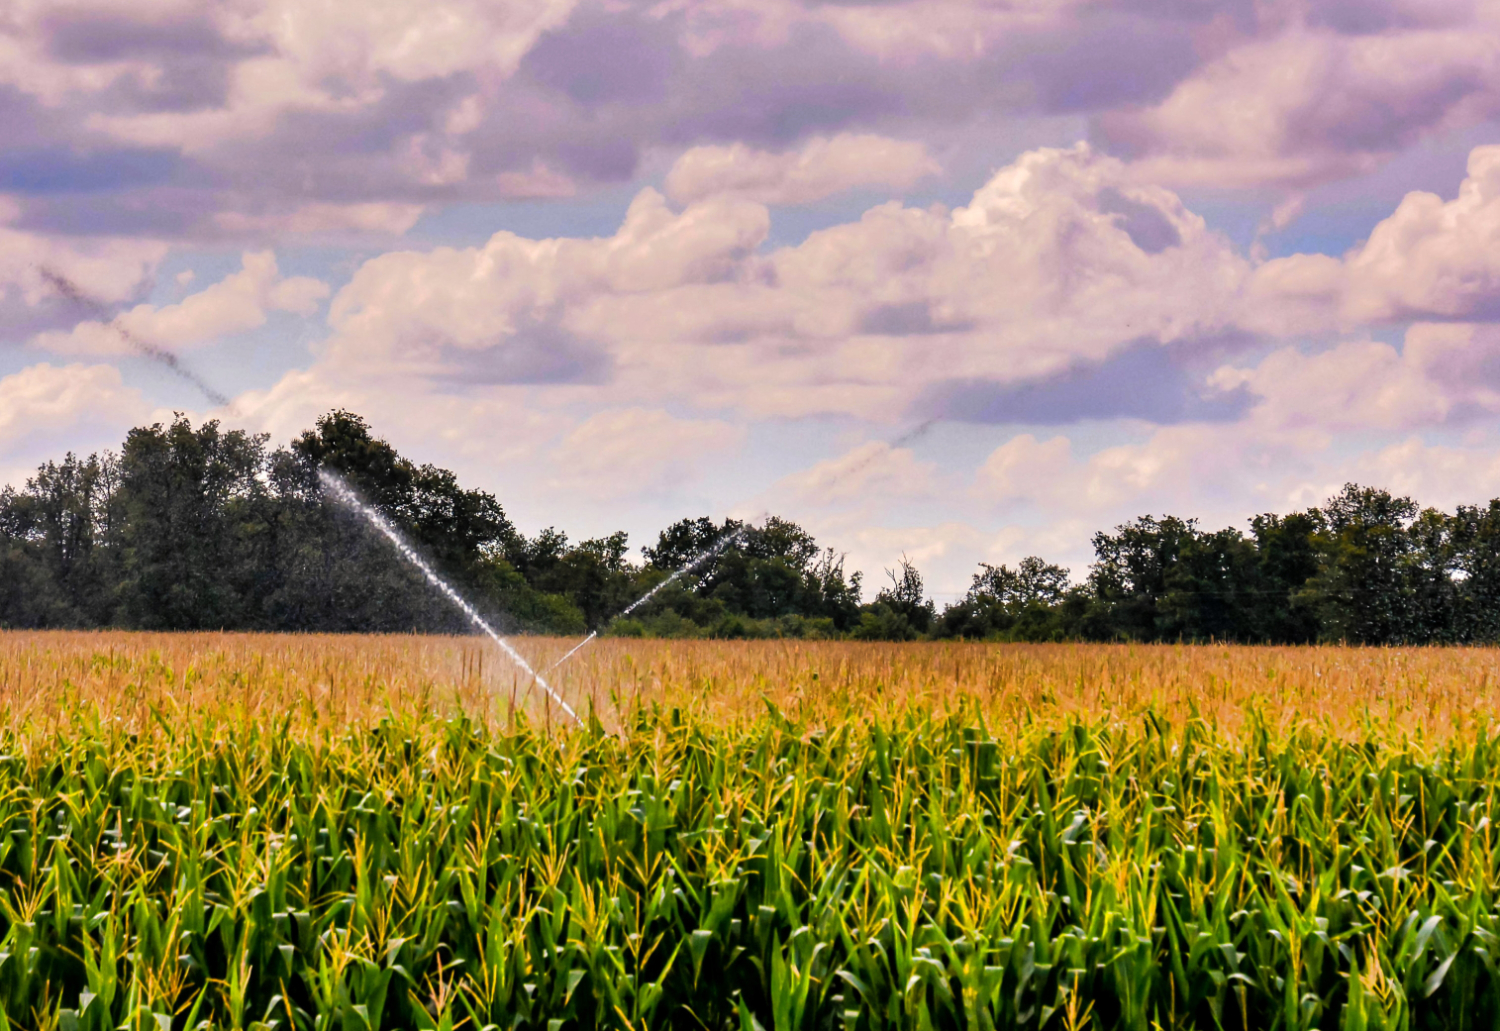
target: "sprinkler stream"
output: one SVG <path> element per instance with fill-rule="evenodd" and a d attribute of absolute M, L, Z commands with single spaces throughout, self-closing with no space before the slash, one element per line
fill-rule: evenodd
<path fill-rule="evenodd" d="M 327 469 L 320 469 L 318 475 L 327 493 L 341 504 L 361 515 L 387 538 L 400 554 L 412 565 L 480 630 L 490 638 L 497 646 L 556 702 L 568 716 L 581 726 L 583 722 L 575 711 L 520 654 L 506 639 L 497 633 L 469 602 L 435 572 L 421 556 L 377 510 L 363 502 L 355 491 L 337 474 Z"/>
<path fill-rule="evenodd" d="M 749 530 L 750 526 L 743 526 L 730 533 L 726 533 L 709 547 L 690 558 L 687 563 L 674 572 L 620 612 L 615 618 L 623 618 L 644 604 L 660 591 L 702 563 L 718 555 Z M 593 631 L 581 641 L 545 670 L 549 673 L 556 669 L 598 636 L 598 631 Z"/>

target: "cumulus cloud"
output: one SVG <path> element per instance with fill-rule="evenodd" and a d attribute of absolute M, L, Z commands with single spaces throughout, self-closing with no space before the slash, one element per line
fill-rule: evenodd
<path fill-rule="evenodd" d="M 776 153 L 757 150 L 740 143 L 724 146 L 703 146 L 690 149 L 676 161 L 666 179 L 667 195 L 679 203 L 689 203 L 714 195 L 730 195 L 768 205 L 795 205 L 813 202 L 856 187 L 887 187 L 897 190 L 908 189 L 924 178 L 941 173 L 941 167 L 921 143 L 865 134 L 841 134 L 832 138 L 815 137 L 798 150 Z"/>
<path fill-rule="evenodd" d="M 151 412 L 138 390 L 124 386 L 118 369 L 109 365 L 81 365 L 55 366 L 42 362 L 0 379 L 0 450 L 13 455 L 30 446 L 67 436 L 70 441 L 95 436 L 99 430 L 120 431 Z"/>
<path fill-rule="evenodd" d="M 377 431 L 406 453 L 441 452 L 443 462 L 476 482 L 493 485 L 497 468 L 515 468 L 535 459 L 544 449 L 577 424 L 577 418 L 547 408 L 526 405 L 524 395 L 494 392 L 472 396 L 422 394 L 418 388 L 399 379 L 347 376 L 317 365 L 309 369 L 290 371 L 269 389 L 248 391 L 234 399 L 240 421 L 279 440 L 291 439 L 329 410 L 341 408 L 362 413 L 374 420 Z"/>
<path fill-rule="evenodd" d="M 1428 133 L 1481 120 L 1494 110 L 1500 79 L 1500 41 L 1486 15 L 1477 26 L 1467 19 L 1431 26 L 1418 24 L 1380 33 L 1347 33 L 1330 26 L 1310 26 L 1293 16 L 1285 30 L 1237 44 L 1181 82 L 1159 105 L 1103 113 L 1100 121 L 1109 140 L 1140 158 L 1139 173 L 1150 182 L 1238 187 L 1272 184 L 1299 187 L 1362 172 Z"/>
<path fill-rule="evenodd" d="M 894 421 L 934 382 L 965 381 L 1002 384 L 1058 374 L 1132 348 L 1195 347 L 1232 329 L 1249 263 L 1169 191 L 1130 183 L 1127 167 L 1082 145 L 1029 152 L 999 172 L 960 209 L 912 208 L 893 202 L 870 209 L 861 219 L 818 231 L 796 246 L 762 252 L 770 217 L 763 205 L 719 193 L 677 209 L 651 188 L 639 193 L 614 236 L 533 240 L 498 232 L 484 247 L 391 253 L 367 262 L 333 301 L 327 360 L 351 368 L 399 370 L 433 379 L 499 383 L 610 384 L 611 396 L 634 403 L 674 400 L 765 415 L 841 412 Z M 959 415 L 939 405 L 929 415 Z"/>
<path fill-rule="evenodd" d="M 137 297 L 148 285 L 152 274 L 169 249 L 161 241 L 114 238 L 61 238 L 0 227 L 0 340 L 21 340 L 39 330 L 73 322 L 79 315 L 43 273 L 48 270 L 67 279 L 100 304 L 113 305 Z"/>
<path fill-rule="evenodd" d="M 629 408 L 605 410 L 592 416 L 568 433 L 550 453 L 549 464 L 553 471 L 548 486 L 596 500 L 640 495 L 680 484 L 708 457 L 735 448 L 743 439 L 743 430 L 724 421 L 681 419 L 661 410 Z"/>
<path fill-rule="evenodd" d="M 893 446 L 883 441 L 867 441 L 839 456 L 819 463 L 785 478 L 772 489 L 772 494 L 785 494 L 802 502 L 814 502 L 825 505 L 877 499 L 920 498 L 930 493 L 934 484 L 934 468 L 932 464 L 918 460 L 912 450 Z"/>
<path fill-rule="evenodd" d="M 1427 443 L 1416 435 L 1397 443 L 1361 454 L 1351 464 L 1351 479 L 1379 485 L 1395 493 L 1409 495 L 1425 505 L 1448 508 L 1461 504 L 1481 504 L 1500 495 L 1500 453 L 1493 447 L 1462 447 Z"/>
<path fill-rule="evenodd" d="M 1443 422 L 1453 401 L 1425 375 L 1421 365 L 1388 344 L 1371 341 L 1345 342 L 1322 353 L 1306 354 L 1291 348 L 1276 351 L 1252 369 L 1220 368 L 1211 379 L 1224 387 L 1247 387 L 1259 399 L 1253 416 L 1258 424 L 1313 429 L 1328 433 L 1353 429 L 1400 429 Z"/>
<path fill-rule="evenodd" d="M 1419 323 L 1409 328 L 1401 348 L 1371 340 L 1347 341 L 1321 351 L 1307 352 L 1294 348 L 1277 349 L 1252 367 L 1221 366 L 1208 380 L 1222 389 L 1243 390 L 1255 399 L 1248 419 L 1253 426 L 1317 431 L 1324 434 L 1373 430 L 1402 431 L 1463 422 L 1500 414 L 1500 325 Z"/>
<path fill-rule="evenodd" d="M 1492 318 L 1500 313 L 1500 145 L 1475 148 L 1468 159 L 1468 173 L 1455 200 L 1445 202 L 1433 193 L 1414 192 L 1407 195 L 1393 214 L 1376 226 L 1365 244 L 1345 260 L 1349 284 L 1344 306 L 1347 317 L 1364 323 L 1417 317 Z"/>
<path fill-rule="evenodd" d="M 802 0 L 649 4 L 562 0 L 438 0 L 417 11 L 393 0 L 357 5 L 258 0 L 206 7 L 176 1 L 67 3 L 12 3 L 0 49 L 0 116 L 8 132 L 0 188 L 19 195 L 28 228 L 264 241 L 269 234 L 401 233 L 419 212 L 454 202 L 561 196 L 638 176 L 652 156 L 681 154 L 672 195 L 684 203 L 722 189 L 771 204 L 795 204 L 860 185 L 899 190 L 938 169 L 917 139 L 946 136 L 977 162 L 1022 119 L 1066 115 L 1094 119 L 1098 139 L 1137 162 L 1147 182 L 1246 186 L 1309 185 L 1368 169 L 1419 137 L 1482 120 L 1495 111 L 1497 25 L 1485 5 L 1289 2 L 979 4 L 933 0 L 855 4 Z"/>
<path fill-rule="evenodd" d="M 434 379 L 499 383 L 575 383 L 608 380 L 617 358 L 606 337 L 621 329 L 591 326 L 580 310 L 603 296 L 666 296 L 688 287 L 719 282 L 733 275 L 769 230 L 765 208 L 739 201 L 715 198 L 673 213 L 659 193 L 646 189 L 633 202 L 619 231 L 611 238 L 529 240 L 504 231 L 480 248 L 391 253 L 366 263 L 333 301 L 330 318 L 335 334 L 327 347 L 328 361 L 367 368 L 374 362 Z"/>
<path fill-rule="evenodd" d="M 1500 260 L 1494 256 L 1500 235 L 1500 146 L 1480 146 L 1469 152 L 1466 175 L 1452 201 L 1426 191 L 1409 192 L 1390 215 L 1375 225 L 1366 239 L 1343 255 L 1296 254 L 1264 262 L 1256 268 L 1247 286 L 1242 321 L 1248 328 L 1276 335 L 1347 332 L 1359 326 L 1441 319 L 1487 321 L 1500 317 Z"/>
<path fill-rule="evenodd" d="M 281 311 L 310 316 L 330 291 L 324 282 L 310 277 L 281 277 L 272 252 L 244 253 L 241 270 L 175 304 L 163 306 L 142 304 L 128 310 L 109 323 L 90 321 L 80 322 L 68 332 L 46 332 L 32 340 L 35 347 L 62 353 L 127 354 L 134 350 L 125 335 L 154 347 L 179 350 L 256 328 L 266 322 L 269 312 Z"/>

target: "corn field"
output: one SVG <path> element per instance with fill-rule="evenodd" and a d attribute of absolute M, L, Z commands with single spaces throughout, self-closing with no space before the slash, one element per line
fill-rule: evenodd
<path fill-rule="evenodd" d="M 948 646 L 606 645 L 581 668 L 571 687 L 592 712 L 587 728 L 565 729 L 481 662 L 482 646 L 466 639 L 2 635 L 0 659 L 0 1025 L 18 1028 L 508 1029 L 635 1028 L 1462 1028 L 1500 1025 L 1500 833 L 1492 823 L 1500 734 L 1492 725 L 1494 652 Z"/>

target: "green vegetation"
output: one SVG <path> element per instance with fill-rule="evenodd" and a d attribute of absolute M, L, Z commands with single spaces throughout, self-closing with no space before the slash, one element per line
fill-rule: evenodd
<path fill-rule="evenodd" d="M 286 447 L 270 451 L 266 438 L 185 420 L 132 430 L 119 453 L 45 464 L 22 490 L 0 489 L 0 627 L 350 631 L 461 630 L 461 617 L 357 518 L 322 499 L 317 468 L 336 469 L 429 556 L 436 567 L 508 631 L 659 637 L 1159 641 L 1466 643 L 1500 641 L 1500 500 L 1444 514 L 1380 490 L 1350 485 L 1318 509 L 1251 518 L 1248 535 L 1233 527 L 1210 532 L 1176 516 L 1142 517 L 1092 538 L 1097 560 L 1080 583 L 1066 570 L 1033 557 L 1012 567 L 981 565 L 966 596 L 940 611 L 926 596 L 921 574 L 903 557 L 868 603 L 859 574 L 845 574 L 843 558 L 794 523 L 773 517 L 756 526 L 691 517 L 672 524 L 632 563 L 624 532 L 578 542 L 550 526 L 529 537 L 517 530 L 494 495 L 461 487 L 452 472 L 404 459 L 351 412 L 332 412 Z M 624 608 L 707 548 L 738 531 L 733 545 L 623 620 Z"/>
<path fill-rule="evenodd" d="M 56 717 L 55 732 L 8 737 L 0 777 L 0 1027 L 81 1029 L 630 1028 L 1452 1028 L 1493 1026 L 1500 1017 L 1500 834 L 1491 822 L 1500 739 L 1484 734 L 1428 747 L 1387 738 L 1373 725 L 1355 743 L 1309 723 L 1281 732 L 1256 722 L 1232 733 L 1197 719 L 1172 728 L 1149 712 L 1128 723 L 1075 720 L 993 733 L 973 711 L 800 727 L 773 708 L 761 717 L 715 726 L 679 709 L 635 709 L 621 732 L 549 733 L 522 723 L 491 731 L 466 719 L 389 718 L 364 729 L 313 732 L 178 719 L 134 735 L 79 708 Z"/>

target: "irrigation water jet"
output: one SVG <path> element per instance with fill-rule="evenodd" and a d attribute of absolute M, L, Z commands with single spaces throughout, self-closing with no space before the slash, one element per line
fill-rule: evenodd
<path fill-rule="evenodd" d="M 710 546 L 692 557 L 685 564 L 620 612 L 616 618 L 624 617 L 647 602 L 657 593 L 705 561 L 718 555 L 752 528 L 746 525 L 725 534 Z"/>
<path fill-rule="evenodd" d="M 724 535 L 707 548 L 690 558 L 687 563 L 674 572 L 620 612 L 615 618 L 623 618 L 642 605 L 657 593 L 695 567 L 725 550 L 731 543 L 744 535 L 751 527 L 746 525 Z M 549 673 L 556 669 L 598 636 L 598 631 L 593 631 L 581 641 L 547 668 L 545 672 Z"/>
<path fill-rule="evenodd" d="M 321 468 L 318 474 L 326 492 L 341 504 L 361 515 L 387 538 L 401 556 L 412 565 L 480 630 L 486 635 L 580 726 L 584 723 L 576 712 L 523 657 L 505 638 L 498 634 L 470 603 L 454 588 L 440 577 L 389 521 L 374 508 L 366 504 L 344 480 L 331 470 Z"/>
<path fill-rule="evenodd" d="M 65 300 L 88 311 L 109 329 L 114 331 L 128 347 L 139 355 L 159 364 L 193 386 L 214 405 L 234 412 L 234 407 L 229 397 L 216 389 L 172 352 L 142 339 L 129 330 L 104 304 L 90 297 L 76 284 L 55 269 L 45 265 L 37 269 L 41 279 Z"/>

